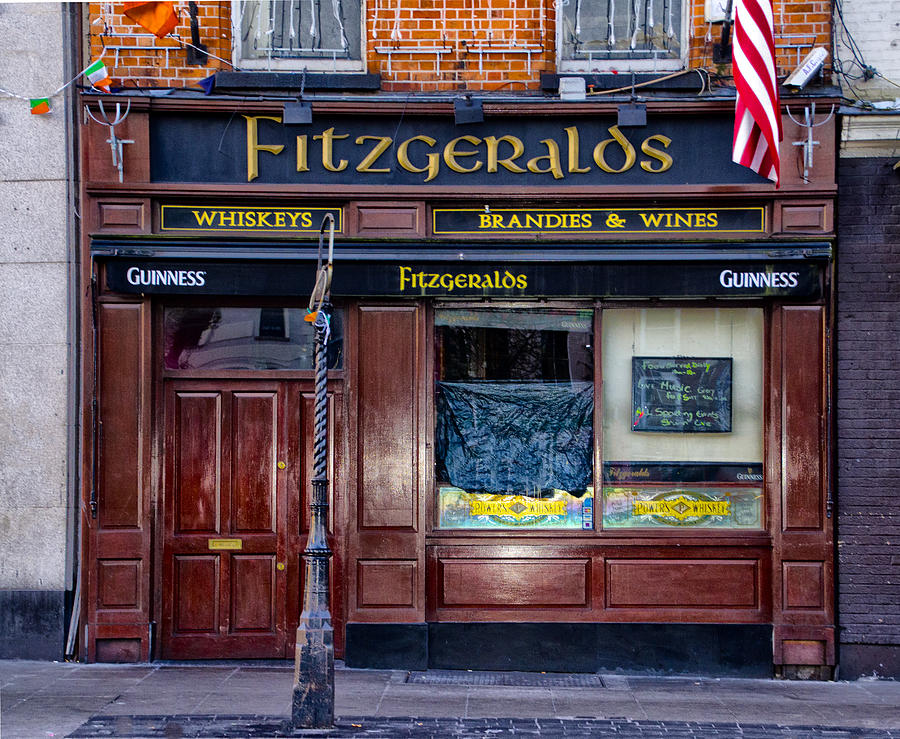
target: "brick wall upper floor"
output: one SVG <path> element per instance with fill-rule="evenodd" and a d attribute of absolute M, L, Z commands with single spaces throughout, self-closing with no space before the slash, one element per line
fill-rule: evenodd
<path fill-rule="evenodd" d="M 681 69 L 703 69 L 730 85 L 731 65 L 715 61 L 714 46 L 721 42 L 723 24 L 709 21 L 717 0 L 649 0 L 631 2 L 608 0 L 389 0 L 277 0 L 257 3 L 202 0 L 196 3 L 176 2 L 179 21 L 172 35 L 160 40 L 123 15 L 121 3 L 90 3 L 85 6 L 90 55 L 95 59 L 102 53 L 115 85 L 146 87 L 183 87 L 236 64 L 242 69 L 340 70 L 334 59 L 285 59 L 261 53 L 254 61 L 241 61 L 240 46 L 309 46 L 316 33 L 319 45 L 329 31 L 359 50 L 356 70 L 381 74 L 382 90 L 395 92 L 538 91 L 542 73 L 570 70 L 559 59 L 572 59 L 579 71 L 616 71 L 627 85 L 631 68 L 664 74 Z M 787 75 L 814 46 L 830 47 L 830 3 L 820 0 L 773 0 L 778 75 Z M 210 53 L 205 64 L 199 64 L 187 53 L 193 38 Z M 630 59 L 646 42 L 662 54 L 637 54 L 641 61 Z M 279 31 L 285 34 L 275 45 L 272 40 Z M 342 15 L 339 31 L 332 19 Z M 607 23 L 610 13 L 618 14 L 611 25 Z M 584 43 L 592 33 L 593 45 Z"/>

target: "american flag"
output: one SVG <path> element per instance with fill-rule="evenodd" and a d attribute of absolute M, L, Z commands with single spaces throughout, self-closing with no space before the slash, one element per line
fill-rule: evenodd
<path fill-rule="evenodd" d="M 775 71 L 772 0 L 735 0 L 736 5 L 733 50 L 733 64 L 737 93 L 733 145 L 733 161 L 749 168 L 778 184 L 780 179 L 779 142 L 781 136 L 779 99 Z"/>

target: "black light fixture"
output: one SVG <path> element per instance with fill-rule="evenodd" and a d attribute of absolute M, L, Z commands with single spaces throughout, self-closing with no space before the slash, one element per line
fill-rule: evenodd
<path fill-rule="evenodd" d="M 284 125 L 307 125 L 312 123 L 312 108 L 311 103 L 299 99 L 296 101 L 288 101 L 284 103 L 283 118 Z"/>
<path fill-rule="evenodd" d="M 455 125 L 461 125 L 484 122 L 484 115 L 482 103 L 481 99 L 473 99 L 471 95 L 467 95 L 462 98 L 457 98 L 454 102 L 454 107 Z"/>
<path fill-rule="evenodd" d="M 646 105 L 635 103 L 630 104 L 620 104 L 617 111 L 618 115 L 617 124 L 620 128 L 630 126 L 634 127 L 647 125 L 647 116 Z"/>
<path fill-rule="evenodd" d="M 286 125 L 309 125 L 312 121 L 312 107 L 310 103 L 303 100 L 307 71 L 305 67 L 302 73 L 300 93 L 296 101 L 285 101 L 283 111 L 283 123 Z"/>

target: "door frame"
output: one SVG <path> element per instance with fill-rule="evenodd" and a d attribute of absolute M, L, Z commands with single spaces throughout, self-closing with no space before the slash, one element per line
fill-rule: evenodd
<path fill-rule="evenodd" d="M 258 382 L 284 383 L 287 390 L 283 434 L 289 424 L 299 419 L 303 427 L 298 436 L 300 447 L 289 450 L 285 496 L 286 520 L 279 519 L 278 526 L 284 528 L 286 570 L 284 636 L 284 659 L 293 659 L 297 625 L 299 621 L 303 589 L 303 553 L 308 537 L 309 505 L 312 487 L 314 370 L 166 370 L 163 361 L 164 342 L 163 309 L 170 306 L 189 307 L 214 306 L 300 308 L 294 299 L 261 298 L 250 301 L 236 301 L 232 298 L 193 299 L 182 296 L 166 296 L 152 301 L 152 362 L 151 443 L 153 454 L 151 468 L 152 568 L 150 578 L 150 659 L 162 659 L 162 635 L 164 608 L 163 590 L 165 519 L 166 383 L 172 381 L 219 382 L 223 383 Z M 331 610 L 336 658 L 343 658 L 349 581 L 347 571 L 346 525 L 350 503 L 348 497 L 347 385 L 348 343 L 345 329 L 343 367 L 327 372 L 329 445 L 328 456 L 329 495 L 328 542 L 333 554 L 330 563 Z M 301 490 L 300 505 L 286 505 L 292 491 Z M 340 306 L 346 323 L 349 307 Z M 279 501 L 279 517 L 283 515 Z"/>

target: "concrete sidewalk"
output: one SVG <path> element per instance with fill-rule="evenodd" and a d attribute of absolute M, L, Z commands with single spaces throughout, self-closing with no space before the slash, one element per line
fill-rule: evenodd
<path fill-rule="evenodd" d="M 122 665 L 5 661 L 0 662 L 0 738 L 9 739 L 73 736 L 163 737 L 362 736 L 396 737 L 453 736 L 517 736 L 524 734 L 548 736 L 815 737 L 900 737 L 900 682 L 872 680 L 848 682 L 812 682 L 619 675 L 576 675 L 431 671 L 427 673 L 336 668 L 336 729 L 331 732 L 292 732 L 285 722 L 291 711 L 292 665 L 288 663 L 243 663 Z"/>

